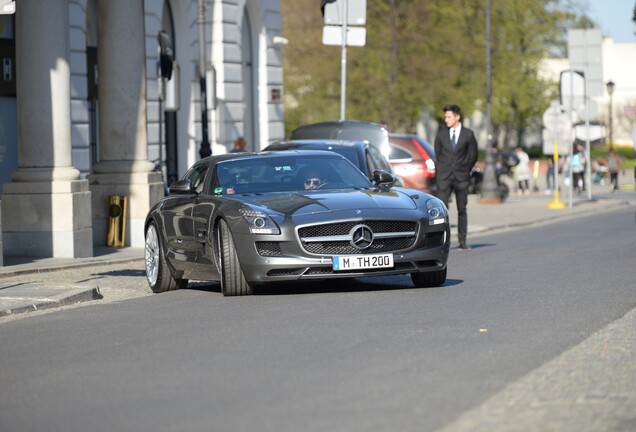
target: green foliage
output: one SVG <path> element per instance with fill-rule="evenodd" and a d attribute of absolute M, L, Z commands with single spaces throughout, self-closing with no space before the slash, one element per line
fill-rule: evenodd
<path fill-rule="evenodd" d="M 609 151 L 609 145 L 599 145 L 597 146 L 592 146 L 590 150 L 591 155 L 592 159 L 606 159 Z M 617 154 L 626 160 L 632 159 L 636 159 L 636 151 L 633 147 L 623 146 L 615 146 L 614 148 Z"/>
<path fill-rule="evenodd" d="M 415 0 L 367 0 L 366 47 L 347 47 L 346 118 L 382 122 L 392 131 L 412 131 L 423 112 L 429 112 L 440 121 L 442 116 L 441 107 L 449 103 L 459 104 L 467 117 L 476 109 L 485 112 L 486 86 L 486 34 L 485 30 L 486 0 L 448 0 L 443 2 Z M 549 52 L 560 51 L 565 40 L 563 28 L 578 18 L 579 14 L 565 10 L 560 0 L 491 0 L 492 119 L 495 132 L 503 132 L 514 146 L 521 144 L 521 136 L 527 129 L 535 127 L 557 91 L 556 85 L 541 80 L 538 73 L 539 62 Z M 339 119 L 340 113 L 341 47 L 322 45 L 323 20 L 318 0 L 282 0 L 282 33 L 290 42 L 283 50 L 286 134 L 303 123 Z"/>

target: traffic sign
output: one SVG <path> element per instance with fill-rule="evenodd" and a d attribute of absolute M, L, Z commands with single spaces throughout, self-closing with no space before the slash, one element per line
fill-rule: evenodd
<path fill-rule="evenodd" d="M 365 46 L 366 40 L 366 28 L 362 27 L 346 27 L 346 46 Z M 325 45 L 335 45 L 342 46 L 342 26 L 323 26 L 323 38 L 322 43 Z"/>
<path fill-rule="evenodd" d="M 558 147 L 558 153 L 561 155 L 568 155 L 570 151 L 570 128 L 564 128 L 557 131 L 545 129 L 542 130 L 543 148 L 543 153 L 546 155 L 553 155 L 555 150 L 555 146 Z"/>
<path fill-rule="evenodd" d="M 343 25 L 344 19 L 343 14 L 344 8 L 342 7 L 346 5 L 347 25 L 362 26 L 366 25 L 366 0 L 337 0 L 334 2 L 325 4 L 324 9 L 324 21 L 326 25 Z"/>
<path fill-rule="evenodd" d="M 544 113 L 542 119 L 544 128 L 551 130 L 559 130 L 564 128 L 566 124 L 571 124 L 568 114 L 564 108 L 560 105 L 558 101 L 552 101 L 550 106 Z"/>
<path fill-rule="evenodd" d="M 560 80 L 560 101 L 562 106 L 568 111 L 571 109 L 573 110 L 584 104 L 586 92 L 586 81 L 583 72 L 571 70 L 561 71 Z"/>
<path fill-rule="evenodd" d="M 599 109 L 598 110 L 598 105 L 593 99 L 587 99 L 587 106 L 583 104 L 575 108 L 575 110 L 578 116 L 581 121 L 591 121 L 597 117 Z"/>

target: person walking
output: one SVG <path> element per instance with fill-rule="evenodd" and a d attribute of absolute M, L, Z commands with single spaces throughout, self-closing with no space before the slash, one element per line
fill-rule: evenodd
<path fill-rule="evenodd" d="M 447 207 L 452 192 L 454 191 L 458 214 L 458 238 L 460 250 L 470 250 L 467 241 L 467 229 L 468 223 L 467 212 L 468 190 L 470 182 L 470 173 L 478 158 L 478 143 L 472 130 L 461 125 L 462 113 L 459 106 L 452 104 L 443 107 L 445 127 L 440 128 L 434 142 L 436 158 L 437 180 L 437 195 Z"/>
<path fill-rule="evenodd" d="M 576 144 L 574 148 L 573 154 L 569 164 L 572 171 L 572 175 L 573 189 L 577 191 L 580 194 L 586 190 L 585 179 L 585 172 L 587 161 L 586 155 L 583 146 L 580 144 Z"/>
<path fill-rule="evenodd" d="M 520 147 L 515 148 L 515 153 L 519 160 L 519 163 L 515 166 L 514 170 L 514 174 L 517 181 L 518 189 L 518 194 L 523 194 L 527 195 L 530 193 L 529 184 L 530 174 L 529 159 L 529 155 Z"/>
<path fill-rule="evenodd" d="M 556 184 L 555 169 L 553 156 L 547 159 L 546 182 L 546 188 L 545 193 L 547 194 L 551 193 L 552 189 L 556 188 Z"/>
<path fill-rule="evenodd" d="M 619 173 L 623 168 L 623 161 L 619 156 L 614 149 L 610 149 L 608 154 L 607 163 L 607 168 L 610 175 L 610 183 L 612 186 L 612 192 L 619 191 L 619 184 L 618 177 Z"/>

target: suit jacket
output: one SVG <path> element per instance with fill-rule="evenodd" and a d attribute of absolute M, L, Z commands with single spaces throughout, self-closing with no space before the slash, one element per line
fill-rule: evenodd
<path fill-rule="evenodd" d="M 436 175 L 438 184 L 440 183 L 456 181 L 470 181 L 470 172 L 477 161 L 478 157 L 478 145 L 474 134 L 472 130 L 467 128 L 462 125 L 461 131 L 458 137 L 455 151 L 453 151 L 448 128 L 444 126 L 440 128 L 435 139 L 434 143 L 436 159 Z"/>

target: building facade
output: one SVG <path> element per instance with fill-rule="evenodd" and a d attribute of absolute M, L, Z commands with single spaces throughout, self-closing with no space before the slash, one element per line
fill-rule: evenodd
<path fill-rule="evenodd" d="M 249 150 L 257 150 L 284 136 L 282 102 L 282 60 L 280 47 L 273 42 L 280 33 L 280 0 L 18 0 L 15 14 L 0 16 L 0 54 L 3 58 L 4 75 L 0 85 L 0 170 L 3 255 L 71 257 L 93 256 L 94 247 L 107 245 L 110 196 L 127 197 L 125 246 L 143 247 L 143 220 L 150 207 L 164 195 L 165 184 L 181 176 L 201 155 L 202 143 L 209 144 L 208 154 L 226 153 L 237 136 L 246 136 Z M 170 79 L 161 79 L 159 66 L 160 32 L 168 37 L 173 65 Z M 205 83 L 206 93 L 202 92 L 201 80 Z"/>

